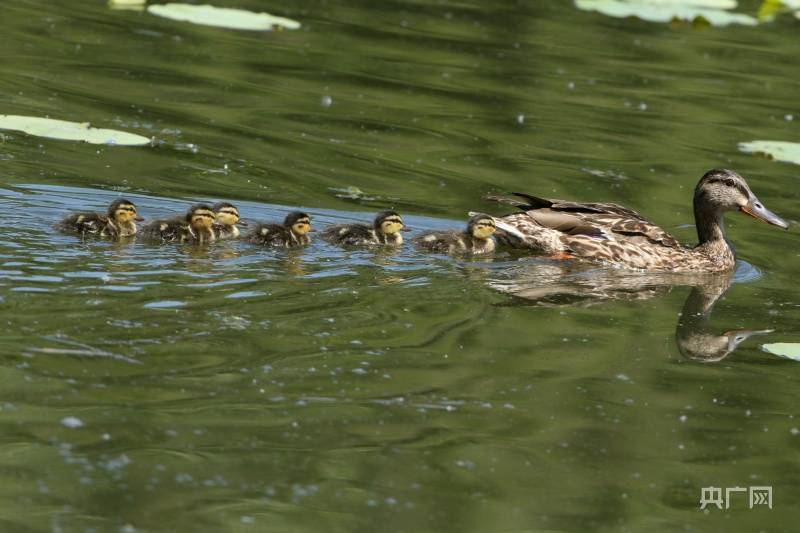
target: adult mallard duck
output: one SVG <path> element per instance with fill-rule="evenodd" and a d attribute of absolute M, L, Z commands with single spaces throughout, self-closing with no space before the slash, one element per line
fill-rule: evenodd
<path fill-rule="evenodd" d="M 215 218 L 214 210 L 206 204 L 196 204 L 189 209 L 184 217 L 156 220 L 146 225 L 142 230 L 143 236 L 165 242 L 185 242 L 206 243 L 215 241 L 215 235 L 212 229 Z"/>
<path fill-rule="evenodd" d="M 671 235 L 632 210 L 612 203 L 582 203 L 541 198 L 514 192 L 514 198 L 492 196 L 488 198 L 520 208 L 524 212 L 504 216 L 498 219 L 498 226 L 507 233 L 500 241 L 517 248 L 526 248 L 549 253 L 562 258 L 580 258 L 628 268 L 681 272 L 717 272 L 732 269 L 735 263 L 734 251 L 725 238 L 723 218 L 727 211 L 739 211 L 784 229 L 788 227 L 787 223 L 764 207 L 741 176 L 731 170 L 715 169 L 707 172 L 699 181 L 694 191 L 694 211 L 699 244 L 692 248 L 684 247 Z"/>
<path fill-rule="evenodd" d="M 308 234 L 311 230 L 311 219 L 309 215 L 303 212 L 295 211 L 289 213 L 285 218 L 283 224 L 277 223 L 263 223 L 256 226 L 252 232 L 248 235 L 247 240 L 252 243 L 273 247 L 282 247 L 286 248 L 306 245 L 310 243 L 310 238 Z"/>
<path fill-rule="evenodd" d="M 495 219 L 489 215 L 483 214 L 474 214 L 468 221 L 467 227 L 465 231 L 427 232 L 416 237 L 413 241 L 417 247 L 434 252 L 457 254 L 484 255 L 492 253 L 495 249 L 495 243 L 493 236 L 497 230 Z"/>
<path fill-rule="evenodd" d="M 220 240 L 229 239 L 234 239 L 240 237 L 240 231 L 237 225 L 248 226 L 245 222 L 240 220 L 239 210 L 233 204 L 226 202 L 218 202 L 212 208 L 216 216 L 216 220 L 212 226 L 216 239 Z"/>
<path fill-rule="evenodd" d="M 75 213 L 64 218 L 56 227 L 62 231 L 79 233 L 83 235 L 91 234 L 113 238 L 131 236 L 137 233 L 136 221 L 143 221 L 144 217 L 138 216 L 135 205 L 127 199 L 121 198 L 111 202 L 105 214 L 95 212 Z"/>
<path fill-rule="evenodd" d="M 409 231 L 398 212 L 389 210 L 377 214 L 371 226 L 363 223 L 341 224 L 327 227 L 322 233 L 322 238 L 336 245 L 351 246 L 389 245 L 400 246 L 403 242 L 403 238 L 400 232 Z"/>

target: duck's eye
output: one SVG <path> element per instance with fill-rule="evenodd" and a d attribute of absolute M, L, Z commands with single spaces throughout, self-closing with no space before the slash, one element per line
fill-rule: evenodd
<path fill-rule="evenodd" d="M 735 181 L 732 179 L 729 178 L 724 180 L 724 184 L 729 187 L 734 187 L 735 185 Z"/>

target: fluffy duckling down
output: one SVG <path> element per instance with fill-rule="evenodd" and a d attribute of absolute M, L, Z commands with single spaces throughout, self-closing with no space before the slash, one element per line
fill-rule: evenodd
<path fill-rule="evenodd" d="M 111 202 L 105 214 L 94 212 L 75 213 L 64 218 L 56 227 L 62 231 L 79 233 L 83 235 L 89 234 L 113 238 L 131 236 L 137 233 L 137 222 L 145 219 L 138 215 L 135 205 L 127 199 L 121 198 Z"/>
<path fill-rule="evenodd" d="M 155 220 L 144 227 L 141 233 L 146 237 L 160 240 L 164 242 L 187 242 L 204 243 L 213 242 L 216 238 L 212 228 L 216 217 L 212 208 L 206 204 L 196 204 L 191 207 L 183 218 L 179 217 L 168 219 Z"/>
<path fill-rule="evenodd" d="M 240 237 L 240 231 L 237 225 L 247 226 L 245 222 L 241 221 L 239 211 L 233 204 L 226 202 L 218 202 L 212 208 L 216 216 L 216 220 L 212 227 L 217 240 L 234 239 Z"/>
<path fill-rule="evenodd" d="M 282 223 L 262 223 L 257 225 L 251 233 L 247 236 L 247 240 L 252 243 L 272 247 L 282 247 L 287 248 L 307 245 L 310 243 L 311 221 L 311 217 L 306 213 L 298 211 L 293 211 L 288 214 Z"/>
<path fill-rule="evenodd" d="M 362 223 L 343 224 L 330 226 L 324 230 L 322 235 L 324 239 L 333 244 L 348 246 L 359 246 L 382 245 L 400 246 L 403 242 L 402 231 L 410 231 L 405 225 L 399 213 L 390 210 L 378 213 L 373 222 L 372 226 Z"/>
<path fill-rule="evenodd" d="M 427 251 L 454 254 L 484 255 L 493 253 L 495 249 L 495 243 L 493 236 L 497 230 L 494 218 L 484 214 L 475 214 L 468 221 L 466 231 L 426 232 L 416 237 L 413 242 L 418 247 Z"/>

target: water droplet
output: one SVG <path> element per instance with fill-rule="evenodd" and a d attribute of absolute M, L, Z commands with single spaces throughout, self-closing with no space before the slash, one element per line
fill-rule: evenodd
<path fill-rule="evenodd" d="M 79 428 L 84 426 L 84 422 L 79 419 L 79 418 L 71 416 L 67 416 L 61 420 L 61 425 L 70 428 Z"/>

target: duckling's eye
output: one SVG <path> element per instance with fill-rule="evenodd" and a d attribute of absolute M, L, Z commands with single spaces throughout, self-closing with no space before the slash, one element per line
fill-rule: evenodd
<path fill-rule="evenodd" d="M 735 186 L 735 182 L 733 179 L 727 178 L 729 179 L 725 179 L 723 183 L 727 186 L 729 187 L 733 187 Z"/>

